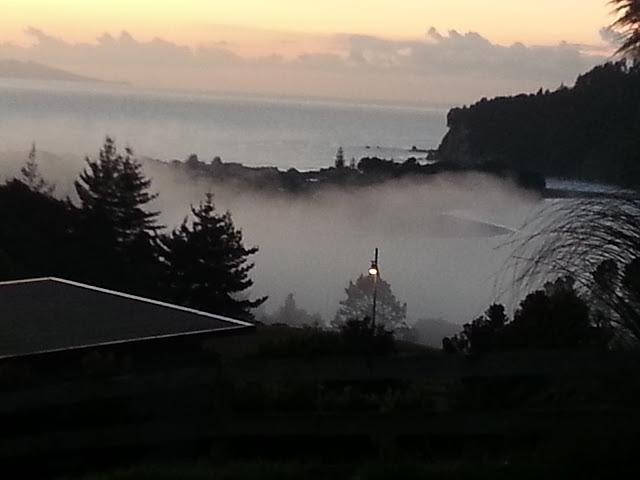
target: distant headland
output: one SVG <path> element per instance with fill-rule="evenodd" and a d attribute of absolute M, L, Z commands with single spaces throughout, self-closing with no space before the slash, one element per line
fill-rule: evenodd
<path fill-rule="evenodd" d="M 635 188 L 640 187 L 640 64 L 632 66 L 624 61 L 603 64 L 578 77 L 573 87 L 560 86 L 556 91 L 540 90 L 536 93 L 481 100 L 473 105 L 451 109 L 447 116 L 447 125 L 449 129 L 438 148 L 436 157 L 445 165 L 467 168 L 488 168 L 530 171 L 545 177 L 556 177 L 606 183 Z"/>

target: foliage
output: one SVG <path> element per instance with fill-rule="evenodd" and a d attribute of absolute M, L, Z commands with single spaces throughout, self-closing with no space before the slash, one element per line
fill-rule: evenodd
<path fill-rule="evenodd" d="M 40 173 L 38 164 L 36 160 L 37 153 L 35 143 L 34 143 L 28 155 L 27 163 L 20 169 L 22 178 L 20 179 L 28 188 L 34 192 L 41 193 L 47 195 L 52 195 L 55 189 L 55 185 L 51 184 L 44 179 Z"/>
<path fill-rule="evenodd" d="M 496 304 L 492 304 L 484 314 L 474 320 L 469 324 L 465 324 L 461 333 L 452 337 L 445 337 L 443 340 L 443 350 L 448 353 L 460 352 L 471 354 L 479 354 L 497 350 L 500 345 L 499 339 L 501 334 L 509 320 L 505 313 L 504 305 Z"/>
<path fill-rule="evenodd" d="M 374 354 L 386 354 L 391 353 L 394 349 L 394 332 L 391 330 L 386 330 L 383 325 L 378 323 L 374 325 L 370 317 L 366 316 L 361 319 L 354 318 L 348 319 L 339 327 L 341 337 L 345 345 L 347 352 L 351 353 Z"/>
<path fill-rule="evenodd" d="M 345 163 L 344 154 L 342 147 L 340 146 L 337 151 L 334 164 L 336 169 L 341 169 L 345 167 Z"/>
<path fill-rule="evenodd" d="M 76 235 L 78 224 L 78 211 L 70 202 L 58 200 L 45 193 L 31 189 L 28 185 L 18 180 L 12 180 L 0 186 L 0 223 L 4 226 L 0 231 L 0 276 L 4 279 L 58 275 L 62 276 L 73 269 L 73 265 L 79 261 L 79 243 Z"/>
<path fill-rule="evenodd" d="M 610 323 L 616 330 L 616 341 L 640 343 L 640 286 L 638 281 L 640 260 L 640 197 L 634 194 L 621 194 L 614 197 L 602 199 L 598 198 L 552 204 L 541 212 L 531 223 L 529 228 L 536 233 L 524 238 L 516 247 L 515 257 L 517 276 L 516 281 L 525 286 L 540 279 L 555 275 L 570 276 L 575 279 L 576 286 L 588 297 L 593 307 L 592 314 L 595 323 L 605 326 Z"/>
<path fill-rule="evenodd" d="M 574 288 L 574 280 L 570 277 L 561 277 L 552 282 L 547 282 L 542 290 L 538 290 L 530 294 L 521 302 L 519 309 L 515 312 L 513 321 L 506 326 L 503 338 L 505 348 L 510 349 L 536 348 L 545 349 L 574 348 L 584 346 L 596 346 L 606 343 L 607 336 L 605 330 L 592 324 L 590 316 L 590 309 L 586 301 L 578 296 Z"/>
<path fill-rule="evenodd" d="M 253 355 L 261 358 L 272 357 L 303 357 L 303 358 L 324 356 L 344 353 L 338 332 L 314 327 L 296 328 L 277 324 L 262 328 L 258 326 L 258 332 L 254 338 L 264 334 L 265 330 L 269 332 L 266 338 L 260 341 Z"/>
<path fill-rule="evenodd" d="M 158 195 L 148 192 L 152 181 L 144 176 L 141 164 L 134 158 L 131 148 L 125 148 L 125 154 L 118 153 L 114 140 L 107 136 L 100 151 L 98 160 L 86 159 L 87 167 L 74 184 L 84 213 L 91 224 L 100 225 L 104 234 L 108 234 L 120 248 L 126 248 L 142 238 L 147 238 L 161 228 L 156 223 L 158 212 L 148 211 L 144 208 Z"/>
<path fill-rule="evenodd" d="M 607 326 L 594 322 L 588 303 L 578 295 L 574 288 L 574 280 L 570 277 L 561 277 L 552 282 L 547 282 L 542 289 L 529 293 L 520 304 L 512 320 L 508 318 L 502 305 L 497 304 L 491 305 L 485 313 L 470 323 L 463 326 L 463 331 L 457 335 L 443 339 L 443 350 L 448 353 L 481 354 L 491 352 L 530 349 L 556 349 L 606 345 L 610 337 Z"/>
<path fill-rule="evenodd" d="M 164 283 L 167 294 L 173 302 L 183 305 L 237 318 L 253 319 L 250 310 L 262 304 L 267 297 L 251 300 L 241 297 L 242 293 L 252 286 L 253 282 L 248 274 L 255 264 L 248 262 L 248 257 L 259 251 L 257 247 L 246 248 L 242 242 L 242 232 L 234 226 L 230 213 L 217 214 L 212 195 L 207 193 L 205 200 L 196 207 L 190 208 L 193 218 L 191 222 L 186 219 L 163 240 L 165 251 L 163 260 L 165 264 Z"/>
<path fill-rule="evenodd" d="M 158 196 L 149 192 L 151 181 L 143 173 L 142 166 L 133 156 L 132 149 L 126 148 L 124 154 L 118 152 L 115 142 L 107 136 L 96 161 L 86 157 L 87 166 L 74 184 L 81 203 L 82 227 L 79 231 L 83 247 L 81 253 L 88 265 L 77 278 L 90 283 L 95 283 L 147 296 L 157 295 L 157 279 L 160 273 L 159 250 L 157 232 L 162 228 L 157 223 L 158 212 L 147 210 L 148 204 Z"/>
<path fill-rule="evenodd" d="M 284 324 L 295 327 L 301 327 L 305 326 L 314 327 L 319 327 L 322 323 L 322 317 L 318 314 L 311 314 L 305 310 L 298 307 L 293 294 L 289 293 L 285 299 L 283 304 L 277 311 L 270 315 L 263 315 L 259 320 L 267 324 L 275 324 L 277 323 Z"/>
<path fill-rule="evenodd" d="M 392 292 L 390 284 L 379 276 L 369 275 L 360 275 L 355 282 L 351 281 L 345 290 L 347 297 L 340 302 L 340 306 L 332 323 L 335 327 L 339 327 L 351 319 L 361 319 L 367 317 L 371 318 L 372 313 L 374 286 L 376 295 L 376 323 L 390 330 L 405 327 L 406 311 L 406 303 L 400 303 Z"/>
<path fill-rule="evenodd" d="M 620 36 L 620 45 L 616 53 L 628 56 L 637 63 L 640 62 L 640 0 L 610 0 L 609 4 L 613 5 L 616 19 L 609 28 Z"/>
<path fill-rule="evenodd" d="M 561 88 L 554 91 L 539 90 L 536 94 L 522 94 L 510 97 L 484 98 L 471 106 L 451 109 L 447 116 L 448 131 L 438 148 L 438 156 L 446 166 L 456 164 L 469 168 L 486 168 L 494 170 L 528 171 L 547 176 L 556 176 L 615 183 L 630 186 L 640 185 L 640 138 L 637 134 L 640 129 L 640 65 L 630 67 L 625 60 L 598 66 L 577 78 L 573 88 Z"/>

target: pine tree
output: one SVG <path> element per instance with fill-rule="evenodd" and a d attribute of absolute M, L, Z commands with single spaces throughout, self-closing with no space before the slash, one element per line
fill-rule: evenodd
<path fill-rule="evenodd" d="M 259 251 L 257 247 L 245 248 L 243 244 L 242 232 L 234 226 L 230 213 L 219 214 L 216 212 L 212 194 L 207 194 L 205 200 L 196 207 L 190 208 L 193 218 L 190 223 L 187 219 L 165 238 L 165 286 L 167 294 L 172 301 L 182 305 L 236 318 L 253 319 L 251 310 L 265 302 L 266 297 L 251 300 L 247 299 L 245 291 L 254 284 L 248 274 L 255 265 L 248 262 L 248 257 Z"/>
<path fill-rule="evenodd" d="M 55 186 L 47 182 L 40 173 L 37 161 L 36 160 L 37 154 L 35 142 L 33 143 L 26 163 L 21 169 L 21 180 L 31 191 L 49 196 L 53 193 Z"/>
<path fill-rule="evenodd" d="M 340 169 L 345 167 L 344 153 L 342 147 L 340 146 L 337 151 L 334 164 L 336 168 Z"/>
<path fill-rule="evenodd" d="M 158 213 L 145 208 L 158 195 L 148 192 L 152 181 L 145 177 L 141 165 L 133 156 L 131 149 L 127 148 L 124 154 L 119 153 L 112 138 L 107 137 L 97 160 L 86 158 L 87 167 L 74 184 L 81 203 L 81 221 L 78 231 L 81 247 L 77 254 L 84 266 L 76 275 L 79 280 L 146 296 L 158 296 L 158 276 L 161 271 L 160 256 L 160 245 L 157 233 L 161 227 L 156 222 Z"/>
<path fill-rule="evenodd" d="M 144 207 L 158 195 L 149 193 L 151 180 L 145 177 L 141 165 L 134 157 L 131 149 L 127 148 L 124 155 L 117 152 L 115 142 L 108 136 L 96 161 L 86 157 L 87 167 L 81 174 L 75 185 L 85 216 L 95 224 L 100 224 L 101 230 L 110 232 L 114 242 L 120 250 L 142 240 L 147 240 L 161 227 L 156 224 L 158 212 L 146 211 Z"/>

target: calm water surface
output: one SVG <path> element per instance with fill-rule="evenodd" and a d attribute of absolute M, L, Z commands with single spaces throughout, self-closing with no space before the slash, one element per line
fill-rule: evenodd
<path fill-rule="evenodd" d="M 239 162 L 249 165 L 270 165 L 284 168 L 295 167 L 301 169 L 315 168 L 332 164 L 338 146 L 343 146 L 346 159 L 368 155 L 400 159 L 410 156 L 405 150 L 414 145 L 425 148 L 435 148 L 446 131 L 445 119 L 447 108 L 421 105 L 361 104 L 335 101 L 233 96 L 144 91 L 127 87 L 101 85 L 25 83 L 4 81 L 0 85 L 0 150 L 26 151 L 34 140 L 39 149 L 55 153 L 80 155 L 95 154 L 107 134 L 115 137 L 120 145 L 131 145 L 138 155 L 164 159 L 184 159 L 193 152 L 205 161 L 219 155 L 225 162 Z"/>

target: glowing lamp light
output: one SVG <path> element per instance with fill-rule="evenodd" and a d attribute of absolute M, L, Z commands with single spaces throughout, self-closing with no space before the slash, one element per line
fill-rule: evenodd
<path fill-rule="evenodd" d="M 379 274 L 378 263 L 378 248 L 375 248 L 374 257 L 369 268 L 368 272 L 373 278 L 373 289 L 372 308 L 371 325 L 374 329 L 376 325 L 376 300 L 377 286 Z"/>
<path fill-rule="evenodd" d="M 371 275 L 378 275 L 378 269 L 376 265 L 372 263 L 371 267 L 369 268 L 368 273 Z"/>

